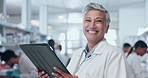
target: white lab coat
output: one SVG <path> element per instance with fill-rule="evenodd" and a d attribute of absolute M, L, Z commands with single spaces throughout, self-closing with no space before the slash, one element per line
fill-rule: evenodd
<path fill-rule="evenodd" d="M 132 52 L 132 53 L 128 55 L 127 60 L 132 69 L 133 69 L 136 76 L 138 78 L 138 75 L 139 77 L 141 73 L 142 73 L 140 64 L 140 60 L 138 56 L 135 52 Z"/>
<path fill-rule="evenodd" d="M 141 63 L 146 63 L 146 61 L 148 58 L 148 53 L 146 53 L 142 56 L 138 55 L 139 58 Z"/>
<path fill-rule="evenodd" d="M 138 55 L 138 56 L 140 60 L 141 65 L 142 75 L 140 75 L 141 77 L 139 78 L 148 78 L 148 53 L 146 53 L 142 56 Z"/>
<path fill-rule="evenodd" d="M 73 55 L 69 64 L 68 67 L 67 67 L 71 74 L 74 74 L 75 70 L 78 69 L 78 71 L 75 73 L 79 78 L 134 78 L 133 75 L 132 71 L 130 70 L 130 68 L 127 62 L 125 61 L 124 55 L 123 55 L 123 52 L 117 48 L 116 48 L 110 45 L 106 42 L 106 40 L 102 40 L 98 45 L 92 54 L 89 58 L 86 58 L 86 60 L 84 61 L 85 57 L 84 53 L 83 53 L 82 60 L 81 61 L 78 59 L 81 58 L 82 51 L 83 52 L 84 48 L 82 48 L 76 51 Z M 78 63 L 78 61 L 80 61 L 80 64 L 79 65 L 77 64 Z M 79 66 L 81 64 L 81 66 Z M 78 65 L 78 68 L 77 65 Z M 83 63 L 82 63 L 83 62 Z"/>
<path fill-rule="evenodd" d="M 128 52 L 124 52 L 125 59 L 128 55 Z"/>
<path fill-rule="evenodd" d="M 18 67 L 20 74 L 20 78 L 39 78 L 37 71 L 36 73 L 36 68 L 33 64 L 28 58 L 27 56 L 23 55 L 22 55 L 19 60 Z"/>

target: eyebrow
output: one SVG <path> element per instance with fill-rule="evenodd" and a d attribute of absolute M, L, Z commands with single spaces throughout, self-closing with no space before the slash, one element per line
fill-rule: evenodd
<path fill-rule="evenodd" d="M 97 18 L 94 19 L 100 19 L 105 20 L 101 17 L 97 17 Z M 86 17 L 83 19 L 91 19 L 91 17 Z"/>
<path fill-rule="evenodd" d="M 102 17 L 97 17 L 97 19 L 105 19 Z"/>

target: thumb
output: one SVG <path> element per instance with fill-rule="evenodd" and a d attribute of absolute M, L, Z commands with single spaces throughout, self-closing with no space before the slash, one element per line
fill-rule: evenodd
<path fill-rule="evenodd" d="M 80 78 L 78 76 L 74 75 L 73 74 L 73 78 Z"/>

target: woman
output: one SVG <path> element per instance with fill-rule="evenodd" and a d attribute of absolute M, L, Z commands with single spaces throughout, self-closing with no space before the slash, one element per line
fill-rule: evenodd
<path fill-rule="evenodd" d="M 122 51 L 117 48 L 113 46 L 109 45 L 104 37 L 105 33 L 107 33 L 109 27 L 110 19 L 109 13 L 107 11 L 103 6 L 95 3 L 90 3 L 85 7 L 83 11 L 84 15 L 83 22 L 83 32 L 85 36 L 87 39 L 87 44 L 85 48 L 82 48 L 78 50 L 75 52 L 74 53 L 68 66 L 68 69 L 72 75 L 66 73 L 59 69 L 55 67 L 53 68 L 59 73 L 51 73 L 57 78 L 134 78 L 132 77 L 131 76 L 130 71 L 126 62 L 123 55 L 122 56 Z M 41 77 L 42 78 L 49 78 L 48 74 L 45 74 L 43 70 L 42 72 L 38 72 Z M 46 75 L 43 75 L 44 74 Z"/>

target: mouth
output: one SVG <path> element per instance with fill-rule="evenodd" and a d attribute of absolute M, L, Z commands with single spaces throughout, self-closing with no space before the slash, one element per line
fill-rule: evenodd
<path fill-rule="evenodd" d="M 99 32 L 100 31 L 94 30 L 85 30 L 89 33 L 94 34 Z"/>

